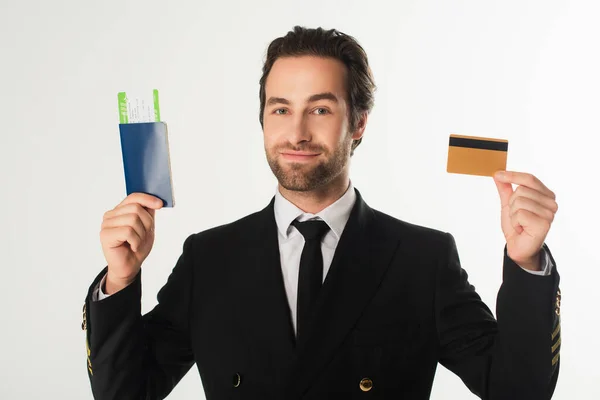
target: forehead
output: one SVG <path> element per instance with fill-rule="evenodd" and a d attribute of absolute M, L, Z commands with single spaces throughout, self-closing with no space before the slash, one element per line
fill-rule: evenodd
<path fill-rule="evenodd" d="M 265 93 L 267 98 L 271 96 L 282 97 L 290 99 L 304 99 L 315 93 L 331 92 L 337 95 L 341 100 L 345 99 L 345 85 L 347 74 L 347 68 L 342 62 L 336 59 L 312 56 L 302 56 L 298 57 L 283 57 L 276 60 L 267 78 L 265 86 Z"/>

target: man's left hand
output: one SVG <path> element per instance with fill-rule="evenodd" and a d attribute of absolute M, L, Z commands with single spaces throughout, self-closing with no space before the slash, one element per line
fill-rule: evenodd
<path fill-rule="evenodd" d="M 537 271 L 541 270 L 540 261 L 540 252 L 558 209 L 555 194 L 549 189 L 537 178 L 531 174 L 511 171 L 499 171 L 493 176 L 501 199 L 501 224 L 507 245 L 507 254 L 515 263 L 526 269 Z M 512 184 L 519 185 L 513 192 Z"/>

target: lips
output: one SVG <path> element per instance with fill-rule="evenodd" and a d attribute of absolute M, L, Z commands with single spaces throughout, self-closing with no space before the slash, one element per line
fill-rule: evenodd
<path fill-rule="evenodd" d="M 290 155 L 307 156 L 314 156 L 319 154 L 319 153 L 301 152 L 297 152 L 285 151 L 287 152 L 282 152 L 282 154 Z"/>
<path fill-rule="evenodd" d="M 319 153 L 299 152 L 283 152 L 281 153 L 283 158 L 292 161 L 305 161 L 315 159 L 318 155 L 319 157 Z"/>

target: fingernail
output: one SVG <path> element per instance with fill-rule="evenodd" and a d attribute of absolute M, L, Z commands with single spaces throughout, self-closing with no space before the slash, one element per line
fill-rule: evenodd
<path fill-rule="evenodd" d="M 506 177 L 506 176 L 505 172 L 501 171 L 499 171 L 495 173 L 496 178 L 499 179 L 505 179 Z"/>

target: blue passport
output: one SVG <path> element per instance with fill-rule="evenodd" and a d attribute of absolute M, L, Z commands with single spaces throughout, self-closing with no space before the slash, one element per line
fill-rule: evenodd
<path fill-rule="evenodd" d="M 175 203 L 174 199 L 167 129 L 166 122 L 148 122 L 146 123 L 123 123 L 119 124 L 121 144 L 127 195 L 136 192 L 140 192 L 152 195 L 162 199 L 164 207 L 174 207 Z"/>

